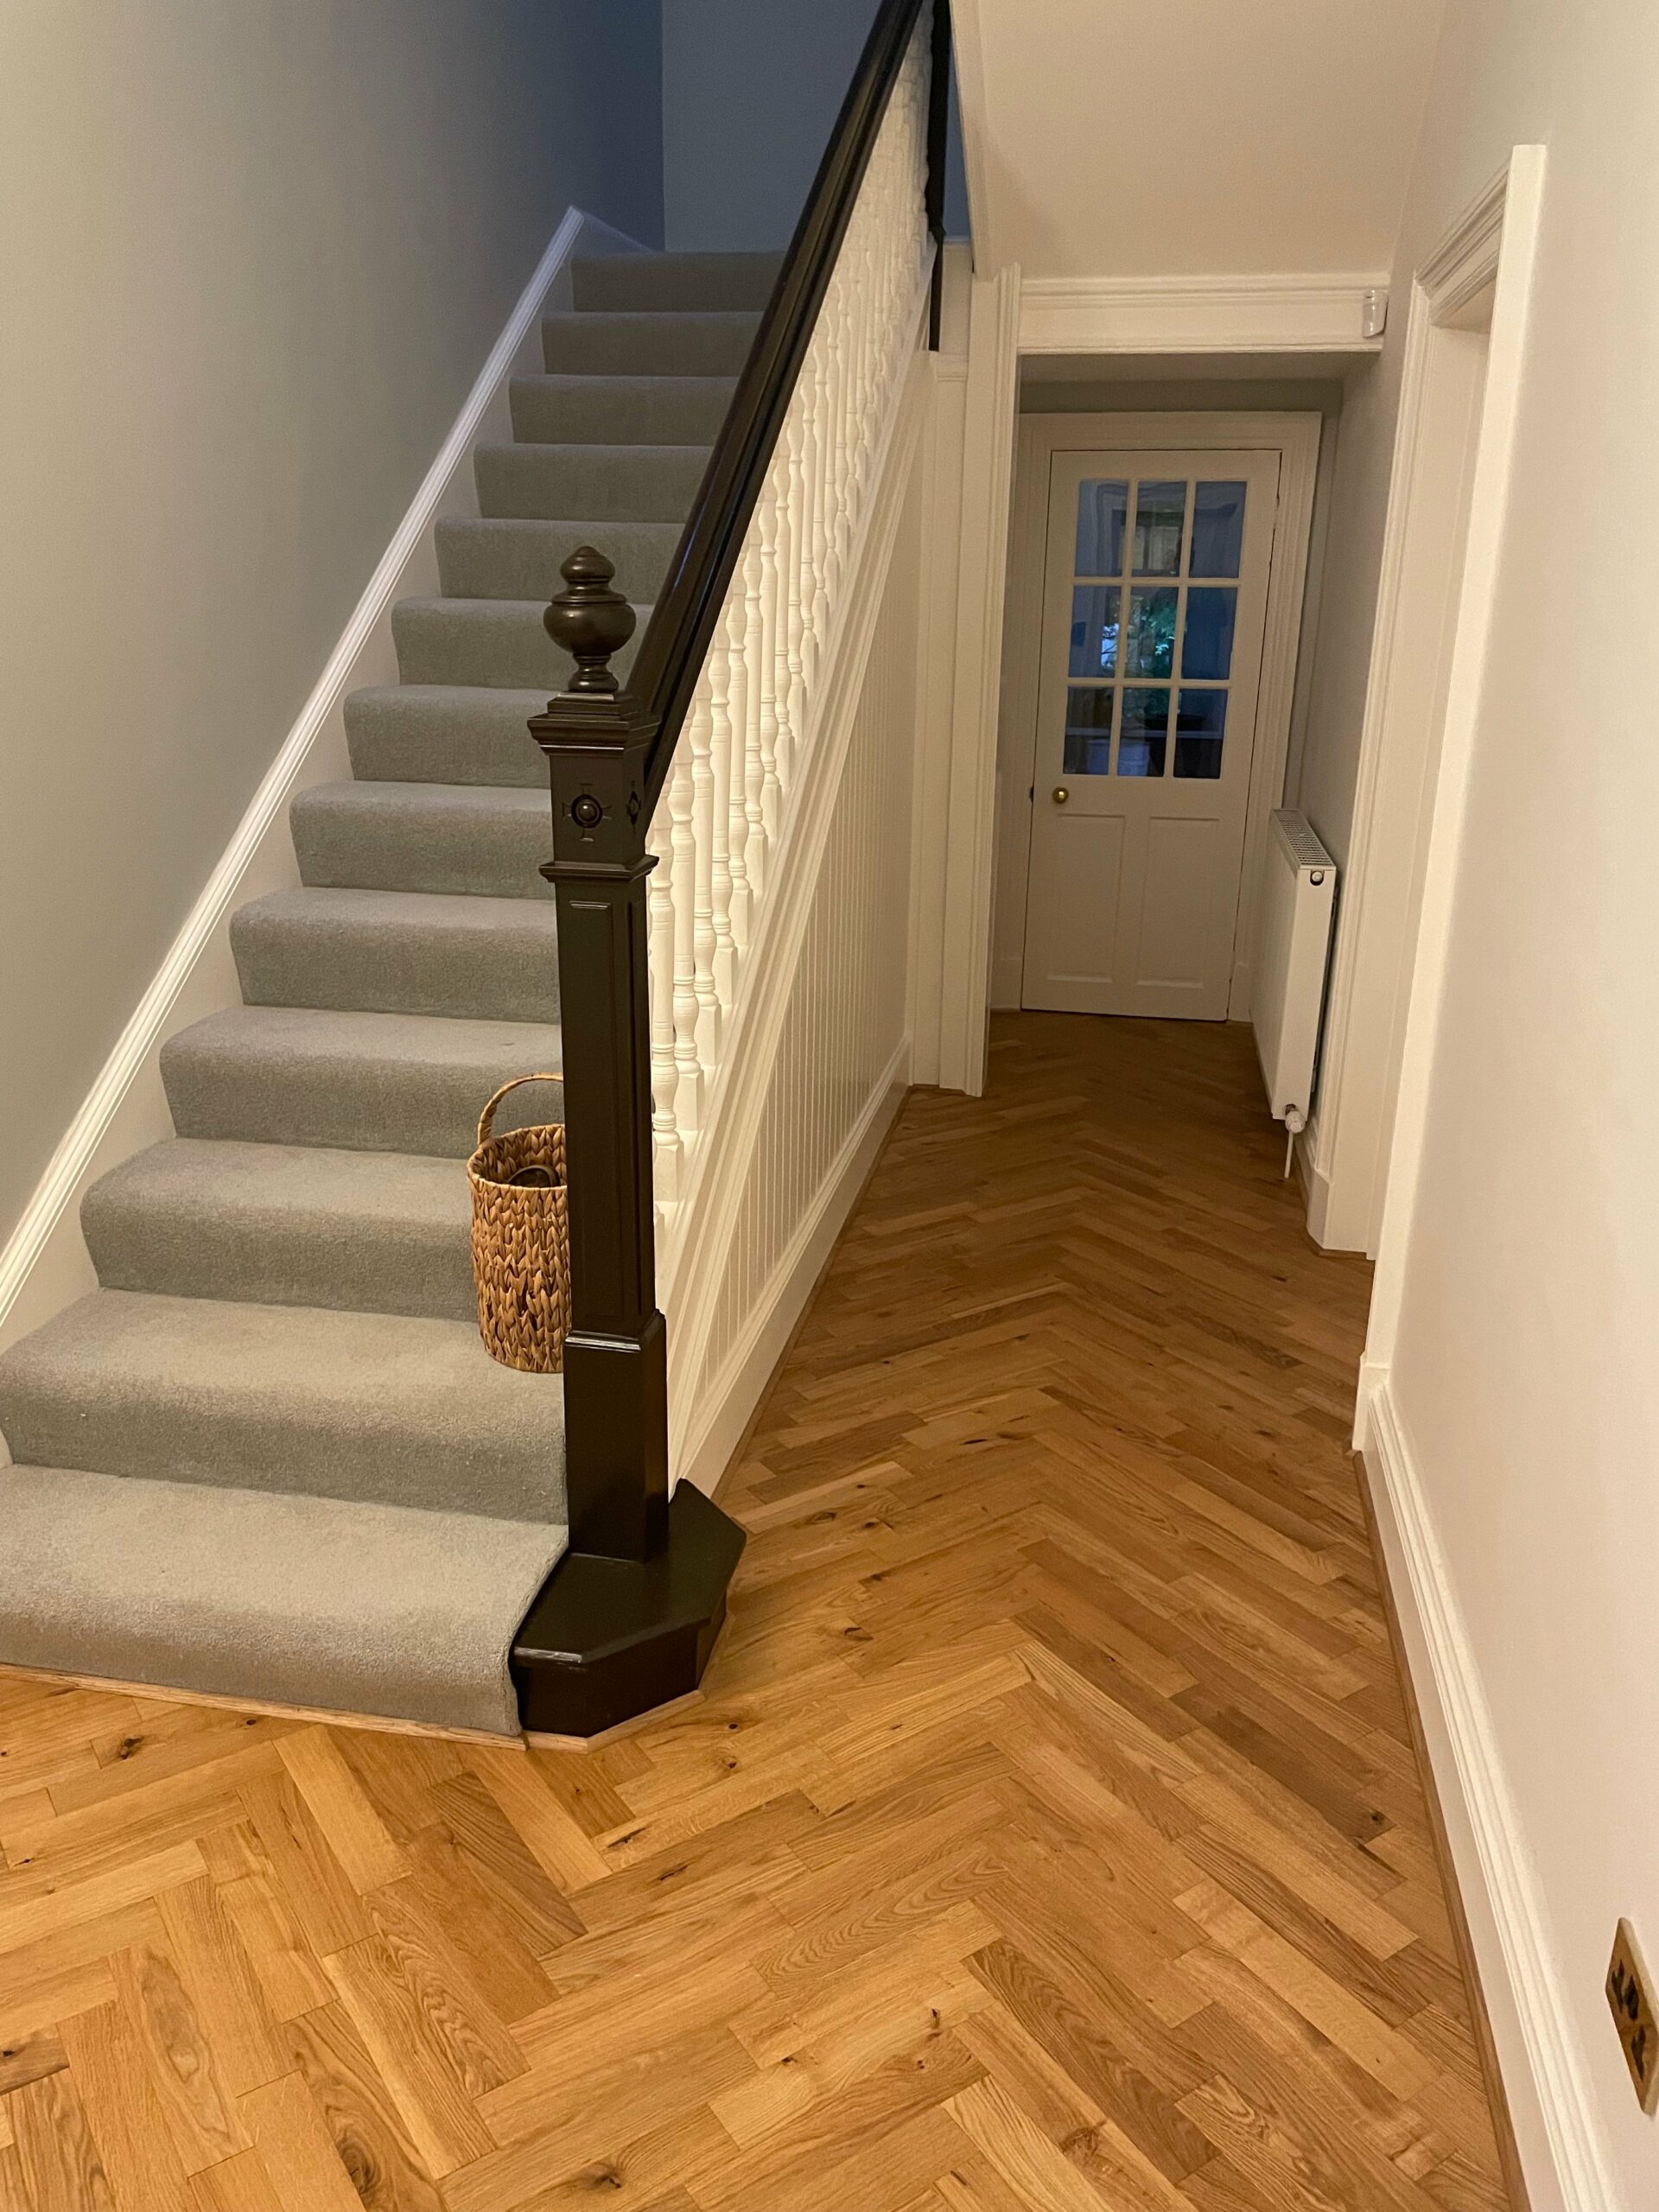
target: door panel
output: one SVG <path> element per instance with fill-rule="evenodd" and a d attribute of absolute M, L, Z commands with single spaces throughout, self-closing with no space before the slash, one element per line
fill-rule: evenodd
<path fill-rule="evenodd" d="M 1052 1001 L 1063 1010 L 1087 1010 L 1094 996 L 1114 987 L 1119 980 L 1098 964 L 1103 957 L 1109 958 L 1117 942 L 1116 919 L 1122 905 L 1122 822 L 1108 817 L 1093 820 L 1075 817 L 1057 825 L 1056 840 L 1060 864 L 1052 916 L 1055 944 L 1052 988 L 1065 995 Z"/>
<path fill-rule="evenodd" d="M 1249 791 L 1279 464 L 1275 452 L 1056 453 L 1051 466 L 1023 1003 L 1060 1010 L 1225 1018 Z"/>
<path fill-rule="evenodd" d="M 1205 966 L 1214 936 L 1214 891 L 1220 834 L 1216 821 L 1154 816 L 1147 824 L 1147 851 L 1135 972 L 1143 986 L 1196 995 L 1202 993 L 1208 980 Z"/>

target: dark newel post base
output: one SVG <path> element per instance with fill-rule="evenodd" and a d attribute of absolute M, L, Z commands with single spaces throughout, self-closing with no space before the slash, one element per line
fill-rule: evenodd
<path fill-rule="evenodd" d="M 523 1726 L 531 1732 L 591 1738 L 696 1689 L 724 1618 L 727 1592 L 746 1541 L 742 1529 L 690 1483 L 681 1483 L 668 1506 L 667 1542 L 652 1558 L 634 1561 L 575 1552 L 567 1554 L 544 1586 L 515 1638 L 510 1662 Z"/>

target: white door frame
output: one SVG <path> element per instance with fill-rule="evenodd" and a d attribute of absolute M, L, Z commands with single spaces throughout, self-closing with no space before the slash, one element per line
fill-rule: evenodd
<path fill-rule="evenodd" d="M 1281 456 L 1279 507 L 1274 537 L 1228 1019 L 1248 1020 L 1261 877 L 1268 816 L 1281 802 L 1287 759 L 1322 421 L 1318 412 L 1127 412 L 1027 415 L 1020 424 L 999 734 L 1001 799 L 993 942 L 993 1005 L 1018 1007 L 1023 970 L 1037 723 L 1043 577 L 1051 461 L 1058 450 L 1272 450 Z"/>
<path fill-rule="evenodd" d="M 1516 191 L 1534 188 L 1532 149 L 1517 149 L 1514 162 L 1487 186 L 1417 271 L 1411 288 L 1395 439 L 1348 858 L 1342 886 L 1317 1109 L 1301 1150 L 1311 1235 L 1326 1249 L 1378 1252 L 1392 1130 L 1403 1105 L 1404 1039 L 1427 918 L 1427 869 L 1432 825 L 1461 787 L 1472 706 L 1471 654 L 1483 639 L 1493 514 L 1496 441 L 1506 441 L 1514 395 L 1491 378 L 1516 372 L 1513 330 L 1500 330 L 1495 285 L 1516 252 Z M 1502 312 L 1515 320 L 1514 281 Z"/>
<path fill-rule="evenodd" d="M 1439 763 L 1427 819 L 1421 906 L 1414 941 L 1404 948 L 1409 981 L 1376 1245 L 1376 1266 L 1356 1419 L 1356 1445 L 1364 1447 L 1370 1403 L 1392 1363 L 1426 1123 L 1434 1043 L 1443 994 L 1455 881 L 1509 495 L 1528 317 L 1541 214 L 1545 157 L 1542 146 L 1516 146 L 1510 161 L 1418 274 L 1412 313 L 1426 332 L 1431 327 L 1432 285 L 1453 315 L 1495 280 L 1484 397 L 1470 499 L 1465 555 L 1450 659 Z M 1390 624 L 1381 638 L 1370 688 L 1387 683 L 1395 656 L 1425 650 L 1421 635 L 1405 635 Z M 1414 477 L 1408 466 L 1390 502 L 1385 544 L 1404 544 Z M 1367 855 L 1366 872 L 1401 867 L 1411 856 L 1393 851 Z M 1370 714 L 1369 697 L 1366 728 L 1375 747 L 1382 741 L 1382 717 Z"/>

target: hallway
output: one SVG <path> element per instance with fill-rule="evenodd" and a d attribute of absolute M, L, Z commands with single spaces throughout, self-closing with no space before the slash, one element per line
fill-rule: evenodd
<path fill-rule="evenodd" d="M 1368 1271 L 1307 1243 L 1243 1028 L 1020 1015 L 997 1021 L 988 1097 L 913 1094 L 722 1500 L 751 1532 L 728 1628 L 699 1699 L 587 1757 L 308 1726 L 7 1676 L 0 1695 L 0 2212 L 546 2212 L 593 2198 L 636 2212 L 1489 2212 L 1508 2204 L 1347 1439 Z"/>

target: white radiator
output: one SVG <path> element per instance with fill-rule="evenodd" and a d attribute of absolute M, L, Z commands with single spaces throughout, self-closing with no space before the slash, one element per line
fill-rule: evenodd
<path fill-rule="evenodd" d="M 1336 866 L 1300 812 L 1282 809 L 1272 814 L 1262 892 L 1261 948 L 1253 991 L 1253 1027 L 1273 1116 L 1283 1120 L 1292 1135 L 1305 1127 L 1311 1108 L 1337 877 Z"/>

